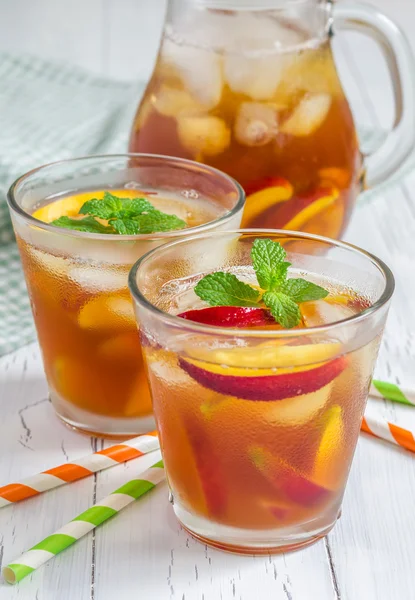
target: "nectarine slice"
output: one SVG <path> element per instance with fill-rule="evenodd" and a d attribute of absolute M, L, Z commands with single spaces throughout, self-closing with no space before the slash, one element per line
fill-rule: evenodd
<path fill-rule="evenodd" d="M 272 454 L 268 449 L 260 447 L 250 447 L 249 452 L 250 458 L 255 465 L 271 484 L 274 487 L 285 496 L 285 498 L 305 507 L 309 507 L 315 505 L 324 500 L 330 495 L 331 491 L 325 487 L 321 486 L 296 468 L 281 458 Z"/>
<path fill-rule="evenodd" d="M 195 310 L 191 310 L 178 314 L 179 317 L 196 322 L 215 326 L 228 327 L 240 327 L 263 326 L 277 323 L 268 310 L 262 308 L 248 307 L 218 306 Z"/>
<path fill-rule="evenodd" d="M 345 357 L 341 356 L 330 361 L 316 365 L 283 369 L 277 374 L 275 369 L 249 369 L 219 365 L 188 359 L 179 358 L 179 364 L 185 372 L 202 386 L 215 392 L 247 400 L 266 401 L 282 400 L 288 398 L 310 393 L 318 390 L 329 383 L 343 371 L 347 363 Z"/>

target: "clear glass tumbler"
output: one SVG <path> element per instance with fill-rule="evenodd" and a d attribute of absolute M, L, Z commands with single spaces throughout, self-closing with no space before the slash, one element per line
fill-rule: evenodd
<path fill-rule="evenodd" d="M 235 181 L 215 169 L 184 160 L 154 155 L 115 155 L 111 156 L 95 156 L 64 161 L 40 167 L 21 177 L 11 187 L 8 200 L 30 296 L 52 402 L 58 416 L 67 424 L 85 432 L 114 437 L 125 437 L 145 432 L 154 427 L 150 396 L 142 362 L 141 350 L 127 280 L 131 265 L 147 251 L 167 241 L 198 232 L 239 227 L 244 203 L 244 193 Z M 63 213 L 67 216 L 78 214 L 79 208 L 88 199 L 102 196 L 105 190 L 122 197 L 145 197 L 161 210 L 176 215 L 186 221 L 188 228 L 174 231 L 137 235 L 102 234 L 76 231 L 55 226 L 49 223 Z"/>
<path fill-rule="evenodd" d="M 394 284 L 392 273 L 383 262 L 357 247 L 317 236 L 283 231 L 246 230 L 197 236 L 165 245 L 148 253 L 133 266 L 129 281 L 141 334 L 154 410 L 176 515 L 186 530 L 205 543 L 238 553 L 265 553 L 291 550 L 308 545 L 328 533 L 338 518 Z M 227 271 L 252 284 L 253 280 L 250 252 L 256 238 L 266 238 L 282 243 L 291 264 L 288 277 L 300 276 L 324 286 L 330 293 L 326 299 L 301 305 L 303 324 L 293 329 L 274 327 L 219 327 L 178 317 L 183 311 L 196 310 L 204 306 L 194 292 L 194 286 L 207 272 Z"/>

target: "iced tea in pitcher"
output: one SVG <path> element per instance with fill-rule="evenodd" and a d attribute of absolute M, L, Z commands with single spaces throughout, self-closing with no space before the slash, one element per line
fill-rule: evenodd
<path fill-rule="evenodd" d="M 338 76 L 323 22 L 315 27 L 316 35 L 310 34 L 313 24 L 300 23 L 283 12 L 255 11 L 198 10 L 194 6 L 178 20 L 172 10 L 167 22 L 155 70 L 137 113 L 130 141 L 130 151 L 168 154 L 188 158 L 214 166 L 229 174 L 241 183 L 248 195 L 242 225 L 248 227 L 295 229 L 336 238 L 341 235 L 348 221 L 356 197 L 361 188 L 363 169 L 353 119 Z"/>

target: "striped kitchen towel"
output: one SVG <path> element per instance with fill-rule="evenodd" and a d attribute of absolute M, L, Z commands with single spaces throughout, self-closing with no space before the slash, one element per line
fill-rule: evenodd
<path fill-rule="evenodd" d="M 79 156 L 100 153 L 123 152 L 127 147 L 129 131 L 142 86 L 116 81 L 93 75 L 80 68 L 50 62 L 30 56 L 16 56 L 0 53 L 0 289 L 0 356 L 34 340 L 35 334 L 26 288 L 6 202 L 6 194 L 9 186 L 20 175 L 33 168 L 49 162 Z"/>

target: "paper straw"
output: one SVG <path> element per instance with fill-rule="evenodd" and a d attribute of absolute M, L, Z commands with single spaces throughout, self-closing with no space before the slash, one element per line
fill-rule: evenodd
<path fill-rule="evenodd" d="M 13 562 L 3 568 L 2 573 L 5 580 L 11 584 L 17 583 L 36 569 L 61 552 L 102 523 L 116 514 L 135 500 L 142 496 L 152 489 L 165 478 L 163 464 L 160 460 L 142 474 L 140 479 L 132 480 L 125 484 L 101 501 L 88 509 L 59 530 L 36 545 Z"/>
<path fill-rule="evenodd" d="M 361 430 L 371 435 L 399 446 L 414 453 L 415 451 L 415 439 L 414 434 L 410 431 L 393 424 L 382 418 L 365 415 L 362 422 Z"/>
<path fill-rule="evenodd" d="M 406 405 L 415 406 L 415 390 L 405 390 L 394 384 L 373 379 L 369 395 L 374 397 L 386 399 L 394 402 L 398 402 Z"/>
<path fill-rule="evenodd" d="M 13 483 L 0 487 L 0 508 L 37 495 L 43 492 L 80 479 L 99 471 L 141 456 L 159 448 L 159 442 L 156 430 L 97 452 L 71 462 L 63 464 L 25 479 L 20 482 Z"/>

